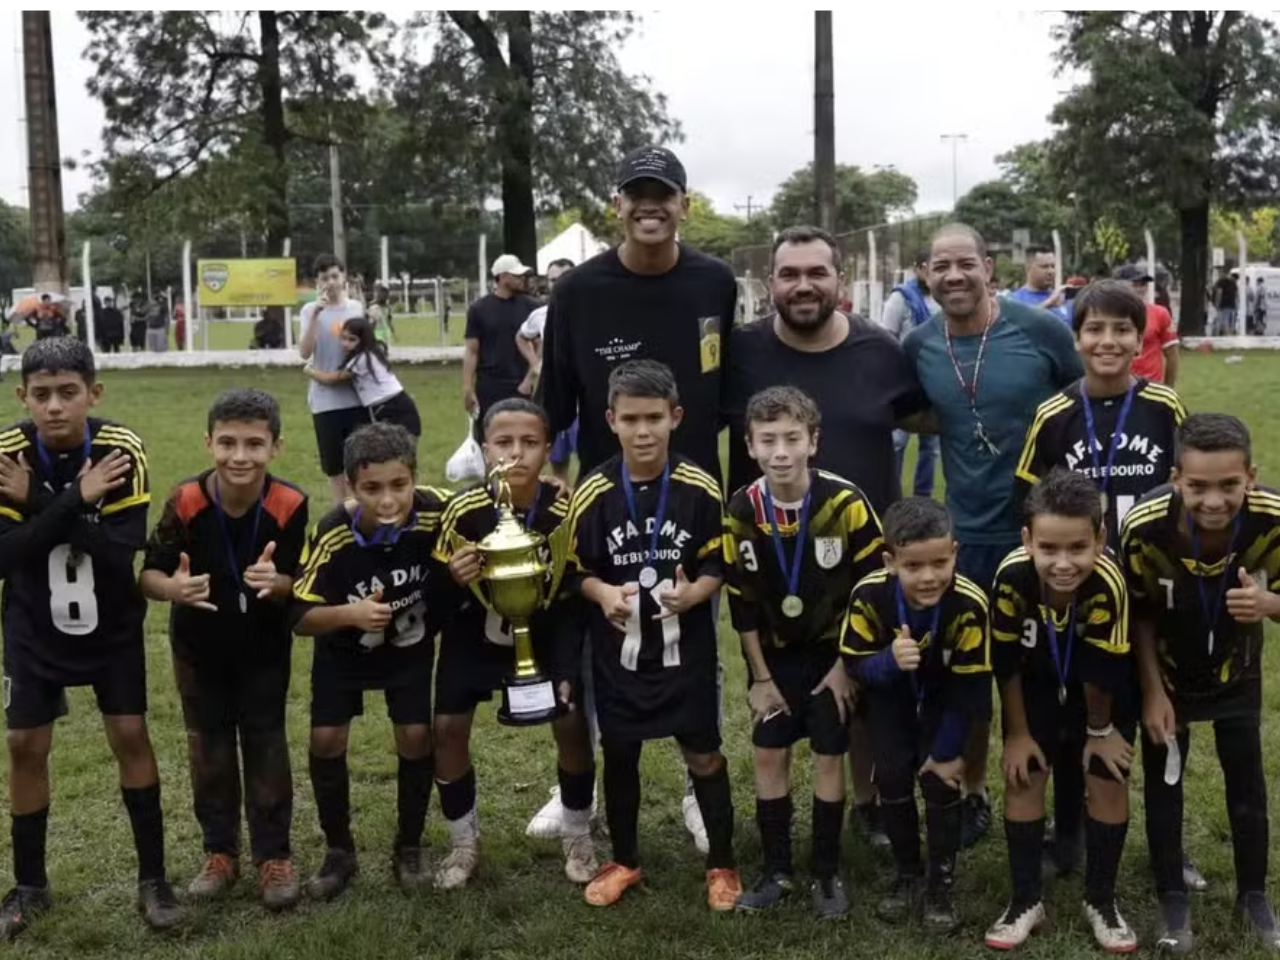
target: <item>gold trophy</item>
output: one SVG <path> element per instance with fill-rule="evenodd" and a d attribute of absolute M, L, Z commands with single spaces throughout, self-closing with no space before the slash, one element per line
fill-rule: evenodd
<path fill-rule="evenodd" d="M 490 473 L 490 482 L 497 482 L 496 504 L 499 516 L 497 527 L 477 545 L 482 557 L 482 578 L 488 586 L 489 601 L 494 611 L 511 623 L 516 665 L 504 684 L 502 706 L 498 712 L 499 723 L 512 726 L 535 725 L 551 721 L 563 712 L 552 681 L 546 678 L 535 660 L 529 628 L 529 620 L 544 605 L 548 567 L 538 556 L 546 537 L 524 527 L 515 516 L 509 484 L 506 478 L 507 465 L 500 462 Z"/>

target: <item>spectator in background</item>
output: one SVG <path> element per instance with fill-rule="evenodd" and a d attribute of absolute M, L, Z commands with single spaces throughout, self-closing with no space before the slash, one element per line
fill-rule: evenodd
<path fill-rule="evenodd" d="M 129 340 L 131 351 L 140 352 L 145 350 L 147 301 L 141 298 L 131 301 L 129 315 Z"/>
<path fill-rule="evenodd" d="M 394 339 L 394 330 L 389 288 L 378 282 L 374 289 L 374 299 L 366 311 L 373 330 L 374 338 L 385 347 L 389 347 Z"/>
<path fill-rule="evenodd" d="M 1213 335 L 1221 336 L 1234 335 L 1236 331 L 1236 319 L 1239 302 L 1239 272 L 1233 269 L 1219 278 L 1212 289 L 1211 298 L 1215 311 Z"/>
<path fill-rule="evenodd" d="M 277 306 L 264 308 L 260 320 L 255 324 L 250 345 L 250 349 L 284 349 L 286 345 L 284 322 L 284 308 Z"/>
<path fill-rule="evenodd" d="M 74 321 L 75 325 L 75 336 L 80 342 L 88 344 L 87 323 L 87 313 L 85 304 L 82 300 L 81 306 L 76 310 Z"/>
<path fill-rule="evenodd" d="M 1139 353 L 1131 364 L 1132 375 L 1175 387 L 1179 357 L 1178 350 L 1179 338 L 1169 311 L 1158 304 L 1146 302 L 1148 285 L 1154 282 L 1154 278 L 1143 268 L 1135 265 L 1125 265 L 1116 269 L 1113 275 L 1115 279 L 1127 282 L 1146 305 L 1146 321 Z"/>
<path fill-rule="evenodd" d="M 1259 276 L 1255 289 L 1255 300 L 1251 315 L 1253 332 L 1258 336 L 1266 335 L 1267 295 L 1264 279 Z"/>
<path fill-rule="evenodd" d="M 36 340 L 59 336 L 64 336 L 68 334 L 68 326 L 66 318 L 57 304 L 53 303 L 52 298 L 49 294 L 42 294 L 35 314 L 27 316 L 27 322 L 34 330 Z"/>
<path fill-rule="evenodd" d="M 467 313 L 462 370 L 462 395 L 464 408 L 474 416 L 477 441 L 483 441 L 481 426 L 486 409 L 501 400 L 518 396 L 529 367 L 516 346 L 516 336 L 521 326 L 537 306 L 536 302 L 526 295 L 527 276 L 531 271 L 514 254 L 503 254 L 494 261 L 491 271 L 494 281 L 493 291 L 474 302 Z"/>
<path fill-rule="evenodd" d="M 145 320 L 146 334 L 146 349 L 150 352 L 166 352 L 168 347 L 169 323 L 170 319 L 166 303 L 161 295 L 157 295 L 148 307 Z"/>
<path fill-rule="evenodd" d="M 911 330 L 927 321 L 939 309 L 928 288 L 928 249 L 916 253 L 912 275 L 894 288 L 884 306 L 881 316 L 881 325 L 901 342 Z M 932 497 L 934 488 L 939 446 L 938 434 L 918 434 L 918 452 L 913 487 L 914 496 Z M 896 462 L 896 473 L 900 478 L 903 468 L 906 450 L 912 435 L 905 430 L 894 429 L 893 440 Z"/>
<path fill-rule="evenodd" d="M 1024 285 L 1007 295 L 1010 299 L 1046 310 L 1065 322 L 1069 322 L 1069 315 L 1066 306 L 1066 286 L 1055 290 L 1054 283 L 1056 276 L 1056 256 L 1052 248 L 1041 246 L 1029 246 L 1026 251 L 1026 269 Z"/>
<path fill-rule="evenodd" d="M 174 324 L 175 346 L 177 350 L 186 350 L 186 321 L 185 308 L 183 304 L 179 303 L 174 308 Z"/>
<path fill-rule="evenodd" d="M 114 298 L 109 297 L 105 299 L 100 316 L 95 317 L 95 323 L 96 333 L 102 350 L 107 353 L 118 353 L 123 345 L 125 336 L 125 322 L 123 314 L 116 306 Z"/>

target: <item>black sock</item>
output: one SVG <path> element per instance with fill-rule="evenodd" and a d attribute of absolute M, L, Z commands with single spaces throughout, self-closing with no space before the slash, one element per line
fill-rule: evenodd
<path fill-rule="evenodd" d="M 1012 889 L 1012 903 L 1019 907 L 1027 907 L 1042 901 L 1042 857 L 1044 826 L 1044 817 L 1028 822 L 1011 821 L 1006 816 L 1005 823 Z"/>
<path fill-rule="evenodd" d="M 476 807 L 477 785 L 474 767 L 470 767 L 463 776 L 451 782 L 437 781 L 441 810 L 447 821 L 457 821 L 467 816 Z"/>
<path fill-rule="evenodd" d="M 921 868 L 918 810 L 913 792 L 900 800 L 889 800 L 882 795 L 880 802 L 880 816 L 885 832 L 891 843 L 897 872 L 901 876 L 920 876 Z"/>
<path fill-rule="evenodd" d="M 576 774 L 567 772 L 562 767 L 558 767 L 557 772 L 561 803 L 566 810 L 577 811 L 588 811 L 593 803 L 594 797 L 596 772 L 593 764 L 587 772 Z"/>
<path fill-rule="evenodd" d="M 638 867 L 638 821 L 640 801 L 640 785 L 639 766 L 642 743 L 614 743 L 606 740 L 602 744 L 604 767 L 603 775 L 606 813 L 613 853 L 613 861 L 623 866 L 634 869 Z"/>
<path fill-rule="evenodd" d="M 756 817 L 761 840 L 764 863 L 764 872 L 767 877 L 779 874 L 791 875 L 793 871 L 792 846 L 793 803 L 791 794 L 781 798 L 769 800 L 756 798 Z"/>
<path fill-rule="evenodd" d="M 140 788 L 122 788 L 122 796 L 131 822 L 138 858 L 138 882 L 165 879 L 163 816 L 160 803 L 160 784 Z"/>
<path fill-rule="evenodd" d="M 311 754 L 309 758 L 309 769 L 320 822 L 328 847 L 354 853 L 355 846 L 350 827 L 349 773 L 346 753 L 333 758 L 324 758 Z"/>
<path fill-rule="evenodd" d="M 726 868 L 730 869 L 736 866 L 733 848 L 733 811 L 731 789 L 727 768 L 727 761 L 723 761 L 718 771 L 704 778 L 691 774 L 695 795 L 706 827 L 709 844 L 706 866 L 708 870 Z"/>
<path fill-rule="evenodd" d="M 844 808 L 843 800 L 835 801 L 825 801 L 814 795 L 812 804 L 811 873 L 816 880 L 826 880 L 835 876 L 839 864 Z"/>
<path fill-rule="evenodd" d="M 32 813 L 12 816 L 11 832 L 15 881 L 17 885 L 43 888 L 49 885 L 46 869 L 46 845 L 49 808 L 47 807 Z"/>
<path fill-rule="evenodd" d="M 1096 906 L 1105 906 L 1114 902 L 1116 881 L 1121 857 L 1127 833 L 1128 823 L 1114 824 L 1104 824 L 1086 815 L 1085 830 L 1087 853 L 1085 887 L 1085 900 Z"/>
<path fill-rule="evenodd" d="M 398 760 L 397 781 L 397 807 L 398 819 L 395 849 L 420 846 L 434 777 L 434 756 L 412 759 L 400 756 Z"/>

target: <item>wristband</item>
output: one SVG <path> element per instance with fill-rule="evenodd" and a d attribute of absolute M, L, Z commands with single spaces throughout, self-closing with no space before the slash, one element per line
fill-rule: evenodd
<path fill-rule="evenodd" d="M 772 676 L 767 677 L 759 678 L 752 680 L 751 685 L 755 685 L 768 682 L 772 682 Z"/>
<path fill-rule="evenodd" d="M 1097 729 L 1091 727 L 1087 727 L 1087 736 L 1091 739 L 1104 739 L 1108 737 L 1116 731 L 1116 729 L 1113 723 L 1109 723 L 1105 728 Z"/>

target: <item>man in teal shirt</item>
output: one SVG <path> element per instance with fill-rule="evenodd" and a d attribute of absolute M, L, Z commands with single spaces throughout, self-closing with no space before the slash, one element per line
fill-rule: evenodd
<path fill-rule="evenodd" d="M 942 227 L 932 238 L 928 271 L 929 287 L 941 311 L 906 335 L 904 347 L 931 405 L 940 433 L 946 500 L 960 545 L 957 571 L 990 591 L 998 564 L 1021 543 L 1022 520 L 1014 500 L 1015 469 L 1027 432 L 1039 404 L 1084 375 L 1071 330 L 1052 313 L 1012 300 L 994 298 L 989 287 L 993 266 L 982 237 L 967 225 L 956 223 Z M 990 808 L 985 789 L 989 724 L 974 726 L 966 750 L 964 844 L 970 846 L 989 828 Z"/>

